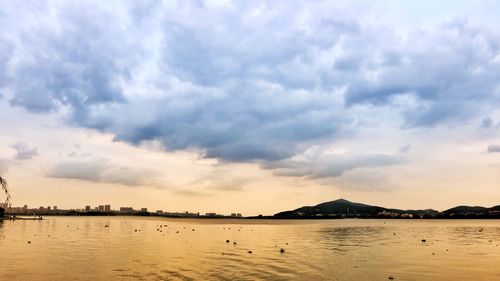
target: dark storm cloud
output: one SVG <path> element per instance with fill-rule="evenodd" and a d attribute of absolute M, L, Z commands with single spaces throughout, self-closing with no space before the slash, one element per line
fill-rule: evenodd
<path fill-rule="evenodd" d="M 480 128 L 483 129 L 489 129 L 493 127 L 494 127 L 494 122 L 490 117 L 486 117 L 481 121 Z"/>
<path fill-rule="evenodd" d="M 111 124 L 118 124 L 118 129 L 110 128 L 116 135 L 116 139 L 133 143 L 140 143 L 141 141 L 157 139 L 162 141 L 168 149 L 174 150 L 196 148 L 203 150 L 205 156 L 233 162 L 261 160 L 277 160 L 293 156 L 298 150 L 298 143 L 311 140 L 337 136 L 343 129 L 348 118 L 333 110 L 335 106 L 327 94 L 313 94 L 297 91 L 286 91 L 282 89 L 270 89 L 266 85 L 256 86 L 249 86 L 237 93 L 237 89 L 219 93 L 202 92 L 198 90 L 168 99 L 160 99 L 156 104 L 150 103 L 149 111 L 145 113 L 148 122 L 135 125 L 133 120 L 121 126 L 120 116 L 128 115 L 130 108 L 119 108 Z"/>
<path fill-rule="evenodd" d="M 496 121 L 489 117 L 484 117 L 486 118 L 483 118 L 480 124 L 480 129 L 485 130 L 493 130 L 500 129 L 500 122 L 494 122 Z"/>
<path fill-rule="evenodd" d="M 390 25 L 375 25 L 348 13 L 341 13 L 329 3 L 285 2 L 235 2 L 225 7 L 211 7 L 209 3 L 184 1 L 162 5 L 153 1 L 124 4 L 76 2 L 14 2 L 0 4 L 3 29 L 0 35 L 0 85 L 10 91 L 10 103 L 32 112 L 45 113 L 65 109 L 68 123 L 113 134 L 116 140 L 134 144 L 152 140 L 160 140 L 168 150 L 196 150 L 204 156 L 231 162 L 259 162 L 265 167 L 283 168 L 282 174 L 321 177 L 337 176 L 350 169 L 396 164 L 398 160 L 382 155 L 354 156 L 328 160 L 324 167 L 314 164 L 309 172 L 288 161 L 312 144 L 335 140 L 364 129 L 355 119 L 372 118 L 382 124 L 369 108 L 387 108 L 400 116 L 402 128 L 434 127 L 451 122 L 463 121 L 495 110 L 500 98 L 498 78 L 500 74 L 500 37 L 496 29 L 477 26 L 464 20 L 436 26 L 426 30 L 406 30 L 403 37 Z M 53 174 L 79 177 L 61 167 Z M 357 112 L 359 106 L 368 106 L 368 111 Z"/>
<path fill-rule="evenodd" d="M 16 150 L 16 154 L 15 159 L 18 160 L 28 160 L 38 155 L 38 149 L 35 147 L 31 147 L 26 144 L 27 143 L 22 142 L 18 142 L 12 145 L 12 147 Z"/>
<path fill-rule="evenodd" d="M 9 64 L 8 66 L 9 59 L 12 55 L 14 49 L 12 45 L 0 34 L 0 89 L 6 85 L 10 82 L 10 75 L 8 74 L 8 70 Z M 0 99 L 2 96 L 2 91 L 0 91 Z"/>
<path fill-rule="evenodd" d="M 466 120 L 477 113 L 477 108 L 485 106 L 485 102 L 499 103 L 498 92 L 498 83 L 496 79 L 500 73 L 500 63 L 497 57 L 500 51 L 499 44 L 500 34 L 495 31 L 477 28 L 465 21 L 458 21 L 435 28 L 432 32 L 416 32 L 410 35 L 407 40 L 392 46 L 392 56 L 397 58 L 388 63 L 385 57 L 385 45 L 375 45 L 373 52 L 362 60 L 367 68 L 374 73 L 375 77 L 369 76 L 352 85 L 347 96 L 347 105 L 353 105 L 364 103 L 382 105 L 390 103 L 392 98 L 399 96 L 412 96 L 420 102 L 417 107 L 404 109 L 403 114 L 406 121 L 405 125 L 410 127 L 431 126 L 453 120 Z M 485 110 L 491 110 L 493 105 L 491 103 Z"/>
<path fill-rule="evenodd" d="M 14 93 L 11 104 L 21 106 L 32 112 L 48 112 L 57 110 L 61 105 L 69 105 L 76 114 L 87 111 L 89 107 L 100 104 L 125 102 L 125 100 L 118 85 L 127 70 L 125 66 L 121 65 L 126 58 L 126 48 L 127 44 L 123 30 L 121 34 L 117 32 L 119 27 L 111 21 L 113 15 L 103 9 L 92 9 L 93 5 L 78 3 L 71 5 L 65 5 L 62 12 L 54 15 L 55 26 L 48 20 L 30 18 L 30 11 L 48 15 L 51 9 L 40 2 L 33 4 L 33 10 L 27 11 L 19 8 L 19 15 L 10 16 L 24 18 L 25 22 L 21 23 L 22 28 L 13 27 L 17 22 L 9 22 L 6 26 L 17 30 L 16 37 L 20 40 L 16 45 L 19 57 L 13 57 L 12 75 L 13 79 L 11 86 Z"/>

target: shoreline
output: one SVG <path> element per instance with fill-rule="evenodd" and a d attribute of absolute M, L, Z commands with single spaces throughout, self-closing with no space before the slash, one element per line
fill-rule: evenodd
<path fill-rule="evenodd" d="M 268 216 L 233 217 L 227 216 L 214 217 L 196 216 L 161 216 L 150 214 L 149 215 L 143 214 L 115 214 L 111 213 L 109 214 L 43 214 L 34 216 L 30 216 L 22 214 L 7 214 L 3 217 L 0 217 L 0 220 L 43 220 L 43 217 L 153 217 L 158 218 L 181 219 L 191 219 L 195 220 L 199 219 L 216 220 L 218 219 L 223 220 L 272 220 L 289 221 L 312 220 L 342 220 L 349 219 L 372 220 L 430 220 L 495 220 L 500 219 L 500 216 L 453 216 L 433 217 L 411 218 L 374 216 L 370 217 L 365 216 L 361 217 L 352 216 L 348 217 L 295 217 L 291 218 Z M 16 216 L 16 218 L 12 218 L 12 216 Z"/>

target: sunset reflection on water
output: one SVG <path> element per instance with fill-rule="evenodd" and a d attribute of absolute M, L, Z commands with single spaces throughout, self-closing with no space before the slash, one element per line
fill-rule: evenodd
<path fill-rule="evenodd" d="M 397 280 L 500 280 L 500 222 L 493 220 L 349 220 L 293 221 L 208 219 L 172 219 L 133 217 L 49 217 L 42 221 L 0 221 L 0 244 L 2 251 L 0 258 L 0 280 L 238 280 L 387 280 L 391 276 Z"/>

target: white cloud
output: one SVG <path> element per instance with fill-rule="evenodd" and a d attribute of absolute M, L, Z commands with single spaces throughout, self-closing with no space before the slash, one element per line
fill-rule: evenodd
<path fill-rule="evenodd" d="M 131 186 L 143 186 L 147 185 L 151 186 L 155 185 L 155 181 L 158 174 L 156 171 L 145 169 L 126 167 L 127 166 L 114 165 L 102 160 L 94 161 L 76 161 L 59 163 L 53 166 L 45 175 L 53 178 L 74 179 L 93 182 L 112 183 L 116 183 Z"/>

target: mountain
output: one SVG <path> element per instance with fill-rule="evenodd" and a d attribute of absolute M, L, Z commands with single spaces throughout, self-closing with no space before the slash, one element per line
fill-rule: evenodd
<path fill-rule="evenodd" d="M 451 208 L 442 212 L 444 214 L 477 214 L 488 213 L 490 209 L 485 207 L 477 206 L 456 206 L 458 207 Z"/>
<path fill-rule="evenodd" d="M 288 218 L 292 219 L 297 218 L 335 218 L 350 217 L 373 218 L 500 218 L 500 205 L 489 208 L 478 206 L 459 206 L 440 212 L 432 209 L 416 210 L 408 210 L 392 209 L 353 202 L 343 199 L 340 199 L 332 201 L 326 202 L 313 206 L 305 206 L 294 210 L 281 212 L 274 215 L 273 218 Z"/>
<path fill-rule="evenodd" d="M 495 206 L 491 208 L 490 209 L 491 212 L 500 212 L 500 205 L 496 205 L 498 206 Z"/>
<path fill-rule="evenodd" d="M 446 210 L 441 213 L 441 217 L 454 218 L 495 218 L 500 219 L 500 205 L 498 205 L 493 207 L 489 208 L 478 206 L 459 206 Z"/>
<path fill-rule="evenodd" d="M 347 200 L 343 199 L 339 199 L 332 201 L 323 203 L 313 206 L 306 206 L 290 211 L 281 212 L 274 215 L 275 217 L 284 218 L 307 217 L 311 217 L 328 216 L 333 217 L 338 216 L 363 215 L 375 215 L 388 209 L 377 206 L 373 206 L 360 203 L 351 202 Z"/>

